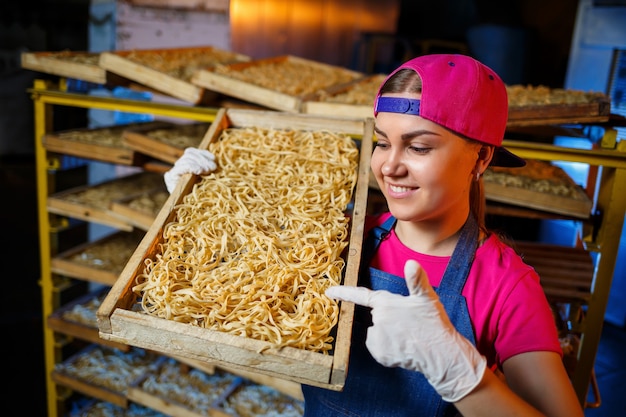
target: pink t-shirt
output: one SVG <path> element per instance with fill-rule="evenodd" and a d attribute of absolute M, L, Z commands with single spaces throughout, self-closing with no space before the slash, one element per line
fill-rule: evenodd
<path fill-rule="evenodd" d="M 477 250 L 474 261 L 462 293 L 466 299 L 469 313 L 474 329 L 478 349 L 487 359 L 489 366 L 500 365 L 509 358 L 517 354 L 532 351 L 553 351 L 562 355 L 555 320 L 540 283 L 538 274 L 517 255 L 513 249 L 503 243 L 497 236 L 492 234 Z M 438 287 L 450 257 L 424 255 L 413 251 L 401 243 L 393 230 L 387 239 L 383 241 L 369 266 L 403 277 L 404 264 L 409 259 L 416 259 L 427 273 L 432 286 Z M 380 225 L 389 217 L 387 213 L 374 218 L 368 218 L 368 226 Z"/>

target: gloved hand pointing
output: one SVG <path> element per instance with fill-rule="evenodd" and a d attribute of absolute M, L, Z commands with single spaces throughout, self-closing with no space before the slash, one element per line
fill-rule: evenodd
<path fill-rule="evenodd" d="M 358 304 L 371 308 L 373 326 L 368 329 L 366 343 L 367 348 L 375 359 L 384 366 L 405 368 L 423 373 L 435 390 L 448 402 L 455 402 L 463 398 L 475 388 L 482 379 L 486 366 L 486 361 L 472 344 L 455 329 L 437 295 L 429 283 L 426 274 L 416 261 L 410 260 L 405 265 L 404 273 L 409 293 L 408 297 L 385 291 L 375 291 L 362 287 L 333 286 L 327 289 L 326 293 L 329 297 Z"/>
<path fill-rule="evenodd" d="M 182 175 L 190 173 L 198 175 L 213 172 L 217 167 L 215 160 L 215 156 L 209 151 L 191 147 L 185 149 L 183 155 L 177 160 L 172 168 L 164 174 L 164 179 L 168 192 L 171 193 L 175 188 Z"/>

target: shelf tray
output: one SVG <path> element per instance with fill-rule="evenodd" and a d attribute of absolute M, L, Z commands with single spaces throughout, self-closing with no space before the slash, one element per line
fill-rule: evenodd
<path fill-rule="evenodd" d="M 326 354 L 287 346 L 279 348 L 267 342 L 152 316 L 140 310 L 137 304 L 138 296 L 132 289 L 138 274 L 142 274 L 146 259 L 154 259 L 159 252 L 165 225 L 175 218 L 177 206 L 192 189 L 198 177 L 189 175 L 183 178 L 166 203 L 98 311 L 98 323 L 101 337 L 176 356 L 211 362 L 234 369 L 273 376 L 282 379 L 340 390 L 345 380 L 349 355 L 350 339 L 354 305 L 350 303 L 341 303 L 332 354 Z M 354 204 L 349 207 L 351 224 L 348 246 L 344 252 L 345 260 L 343 280 L 345 285 L 356 285 L 360 260 L 368 187 L 369 160 L 372 150 L 373 120 L 325 118 L 268 111 L 222 109 L 200 147 L 205 149 L 227 128 L 243 128 L 252 127 L 319 131 L 321 126 L 327 131 L 351 135 L 360 139 L 360 159 L 358 166 L 356 190 L 353 195 Z"/>
<path fill-rule="evenodd" d="M 148 126 L 137 126 L 123 130 L 123 140 L 128 147 L 156 159 L 173 165 L 182 155 L 186 147 L 198 147 L 211 124 L 209 123 L 176 124 L 174 123 L 161 123 L 163 124 Z"/>
<path fill-rule="evenodd" d="M 599 123 L 608 122 L 610 115 L 610 98 L 604 94 L 567 89 L 551 89 L 540 86 L 525 86 L 515 85 L 506 87 L 509 94 L 509 103 L 508 126 L 515 127 L 562 124 L 593 123 Z"/>
<path fill-rule="evenodd" d="M 109 288 L 103 288 L 99 290 L 77 298 L 66 304 L 51 314 L 47 319 L 47 324 L 49 328 L 57 332 L 61 333 L 94 343 L 118 349 L 125 352 L 131 348 L 127 345 L 105 340 L 99 337 L 96 316 L 96 312 L 105 296 Z"/>
<path fill-rule="evenodd" d="M 155 362 L 158 356 L 140 349 L 135 349 L 125 352 L 99 345 L 91 345 L 56 366 L 51 373 L 52 379 L 57 383 L 84 394 L 123 407 L 128 407 L 127 390 L 138 379 L 155 366 Z"/>
<path fill-rule="evenodd" d="M 160 365 L 157 369 L 147 373 L 134 383 L 128 390 L 128 399 L 132 401 L 168 415 L 194 417 L 215 416 L 215 405 L 242 383 L 242 379 L 235 375 L 219 370 L 209 373 L 194 369 L 190 369 L 185 365 L 173 359 L 160 360 Z M 170 389 L 173 384 L 177 386 L 176 390 Z"/>
<path fill-rule="evenodd" d="M 341 84 L 363 77 L 363 74 L 340 67 L 292 56 L 286 55 L 277 57 L 221 66 L 216 69 L 206 69 L 197 71 L 192 78 L 192 83 L 213 91 L 272 109 L 298 113 L 302 112 L 303 103 L 308 96 L 328 87 Z"/>
<path fill-rule="evenodd" d="M 587 305 L 591 298 L 591 291 L 594 274 L 594 264 L 589 252 L 583 248 L 567 247 L 558 245 L 521 241 L 515 243 L 515 248 L 521 255 L 526 263 L 534 267 L 539 275 L 543 289 L 550 301 L 571 302 Z"/>
<path fill-rule="evenodd" d="M 63 77 L 82 80 L 98 84 L 105 84 L 107 80 L 106 70 L 102 68 L 98 65 L 99 53 L 94 53 L 82 51 L 73 52 L 71 51 L 62 51 L 58 52 L 23 52 L 21 55 L 21 64 L 22 68 Z"/>
<path fill-rule="evenodd" d="M 527 166 L 520 168 L 505 168 L 491 167 L 484 174 L 484 181 L 485 193 L 488 200 L 546 211 L 585 219 L 590 217 L 593 203 L 582 188 L 577 184 L 560 168 L 546 161 L 532 160 L 527 160 Z"/>
<path fill-rule="evenodd" d="M 140 172 L 97 184 L 77 187 L 50 195 L 47 202 L 49 212 L 91 222 L 96 222 L 129 232 L 133 230 L 133 226 L 120 218 L 117 214 L 111 211 L 111 202 L 130 195 L 135 195 L 150 190 L 162 187 L 163 179 L 162 175 L 150 172 Z"/>
<path fill-rule="evenodd" d="M 138 153 L 124 141 L 123 133 L 126 129 L 142 127 L 148 129 L 159 125 L 152 122 L 138 124 L 109 126 L 92 129 L 76 129 L 50 133 L 43 136 L 42 143 L 47 150 L 52 152 L 121 165 L 138 166 L 142 165 L 149 159 L 144 155 Z"/>
<path fill-rule="evenodd" d="M 164 49 L 154 49 L 119 51 L 104 52 L 100 54 L 99 64 L 102 68 L 168 95 L 193 104 L 198 104 L 204 100 L 204 89 L 191 83 L 190 79 L 194 72 L 201 69 L 210 68 L 216 65 L 237 62 L 244 62 L 250 60 L 247 56 L 209 46 L 199 47 Z"/>
<path fill-rule="evenodd" d="M 169 197 L 169 194 L 164 186 L 160 188 L 133 195 L 120 199 L 112 201 L 111 207 L 111 211 L 116 214 L 122 219 L 135 227 L 145 231 L 149 230 L 159 212 Z"/>
<path fill-rule="evenodd" d="M 117 232 L 103 238 L 77 246 L 56 256 L 51 259 L 51 268 L 52 272 L 70 277 L 99 283 L 111 286 L 115 283 L 127 262 L 144 235 L 141 231 L 135 230 L 131 232 Z"/>

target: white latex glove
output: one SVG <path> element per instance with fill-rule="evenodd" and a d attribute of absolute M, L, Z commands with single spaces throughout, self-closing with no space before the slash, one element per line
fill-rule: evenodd
<path fill-rule="evenodd" d="M 182 175 L 192 173 L 197 175 L 209 173 L 213 171 L 217 168 L 215 161 L 215 157 L 209 150 L 203 150 L 196 148 L 190 147 L 185 149 L 183 154 L 175 163 L 171 169 L 164 174 L 164 179 L 168 192 L 171 193 L 175 188 Z"/>
<path fill-rule="evenodd" d="M 404 273 L 410 296 L 404 296 L 384 291 L 375 291 L 362 287 L 335 286 L 327 289 L 326 293 L 329 297 L 358 304 L 371 308 L 373 325 L 368 329 L 366 345 L 373 357 L 381 364 L 388 367 L 399 367 L 423 373 L 435 390 L 448 402 L 455 402 L 463 398 L 475 388 L 482 379 L 486 366 L 486 361 L 472 344 L 456 330 L 450 321 L 437 295 L 429 284 L 427 276 L 416 261 L 410 260 L 405 265 Z"/>

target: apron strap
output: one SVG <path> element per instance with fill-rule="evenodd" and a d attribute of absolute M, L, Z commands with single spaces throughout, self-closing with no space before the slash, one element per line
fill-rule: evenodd
<path fill-rule="evenodd" d="M 478 243 L 479 230 L 475 218 L 470 214 L 467 219 L 461 230 L 460 236 L 440 283 L 436 290 L 439 291 L 446 291 L 460 294 L 464 286 L 473 262 Z M 362 260 L 369 264 L 369 260 L 373 257 L 382 241 L 388 236 L 396 222 L 395 216 L 390 216 L 387 220 L 380 225 L 373 227 L 370 231 L 365 243 Z"/>

